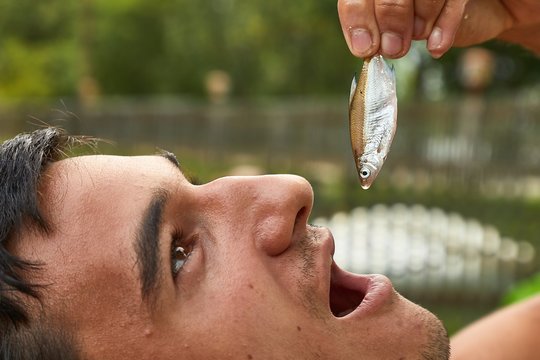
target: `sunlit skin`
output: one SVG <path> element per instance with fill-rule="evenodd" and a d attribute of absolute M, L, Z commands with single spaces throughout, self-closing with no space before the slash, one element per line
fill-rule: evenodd
<path fill-rule="evenodd" d="M 17 244 L 16 253 L 31 259 L 38 259 L 47 264 L 40 279 L 48 284 L 44 304 L 49 314 L 58 314 L 72 325 L 86 358 L 99 359 L 440 359 L 447 340 L 441 324 L 432 314 L 408 301 L 391 290 L 384 296 L 368 295 L 378 308 L 338 318 L 332 314 L 329 303 L 330 274 L 332 265 L 333 239 L 328 229 L 307 225 L 313 199 L 312 188 L 304 178 L 288 175 L 221 178 L 203 185 L 193 186 L 172 162 L 160 156 L 125 157 L 105 156 L 87 156 L 63 160 L 49 166 L 42 177 L 40 192 L 45 215 L 55 226 L 48 237 L 25 233 Z M 143 301 L 134 242 L 146 209 L 158 190 L 169 193 L 160 227 L 159 246 L 161 250 L 157 293 Z M 178 232 L 193 244 L 185 247 L 191 253 L 178 276 L 174 279 L 171 269 L 171 236 Z"/>
<path fill-rule="evenodd" d="M 456 334 L 452 339 L 452 360 L 504 360 L 509 359 L 532 360 L 538 359 L 538 325 L 540 321 L 540 295 L 537 294 L 519 303 L 504 308 L 470 325 Z"/>

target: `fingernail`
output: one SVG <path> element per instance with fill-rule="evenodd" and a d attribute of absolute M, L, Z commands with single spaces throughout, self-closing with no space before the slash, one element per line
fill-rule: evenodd
<path fill-rule="evenodd" d="M 415 16 L 414 25 L 414 29 L 413 36 L 414 38 L 418 38 L 423 34 L 425 27 L 425 22 L 422 18 Z"/>
<path fill-rule="evenodd" d="M 402 42 L 403 42 L 401 37 L 393 33 L 383 33 L 381 39 L 381 45 L 383 54 L 391 56 L 399 54 L 402 50 Z"/>
<path fill-rule="evenodd" d="M 442 37 L 442 30 L 438 27 L 434 27 L 434 28 L 428 39 L 427 48 L 431 51 L 436 50 L 441 47 Z"/>
<path fill-rule="evenodd" d="M 354 54 L 362 56 L 367 53 L 372 46 L 372 39 L 370 34 L 367 30 L 363 29 L 357 29 L 359 28 L 351 30 L 351 42 Z"/>

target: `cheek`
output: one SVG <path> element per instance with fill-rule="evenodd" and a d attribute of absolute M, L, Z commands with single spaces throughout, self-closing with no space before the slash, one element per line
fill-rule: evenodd
<path fill-rule="evenodd" d="M 321 327 L 320 322 L 316 322 L 305 314 L 298 311 L 292 311 L 287 303 L 280 303 L 266 293 L 262 292 L 254 297 L 249 295 L 241 294 L 226 296 L 219 304 L 202 309 L 204 316 L 199 317 L 187 331 L 190 343 L 184 345 L 191 350 L 189 358 L 198 359 L 331 359 L 336 353 L 334 348 L 326 352 L 326 344 L 332 334 Z M 259 292 L 256 287 L 249 292 Z M 253 303 L 253 299 L 263 299 Z"/>
<path fill-rule="evenodd" d="M 265 303 L 253 303 L 251 296 L 247 302 L 243 295 L 222 294 L 222 298 L 207 306 L 197 309 L 199 316 L 189 316 L 184 324 L 182 333 L 190 335 L 182 337 L 182 344 L 184 349 L 189 349 L 189 356 L 185 359 L 258 359 L 303 358 L 301 357 L 290 357 L 292 349 L 297 349 L 301 342 L 299 336 L 304 335 L 298 329 L 302 329 L 302 322 L 293 321 L 293 314 L 281 310 L 279 304 Z"/>
<path fill-rule="evenodd" d="M 195 349 L 207 351 L 239 351 L 244 347 L 261 350 L 268 346 L 269 342 L 275 344 L 289 341 L 298 333 L 297 326 L 302 326 L 295 313 L 286 298 L 279 292 L 277 287 L 268 281 L 263 283 L 251 271 L 251 276 L 215 280 L 208 283 L 197 296 L 182 304 L 182 309 L 177 313 L 178 319 L 189 334 L 190 345 Z M 216 331 L 207 331 L 214 328 Z"/>

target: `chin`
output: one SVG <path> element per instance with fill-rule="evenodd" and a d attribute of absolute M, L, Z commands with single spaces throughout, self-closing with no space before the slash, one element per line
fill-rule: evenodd
<path fill-rule="evenodd" d="M 433 360 L 448 360 L 450 357 L 450 351 L 449 338 L 446 330 L 442 323 L 433 313 L 401 296 L 397 295 L 401 305 L 395 309 L 405 316 L 399 316 L 404 324 L 404 332 L 402 336 L 404 341 L 400 344 L 403 348 L 410 347 L 410 356 L 405 356 L 406 359 Z"/>

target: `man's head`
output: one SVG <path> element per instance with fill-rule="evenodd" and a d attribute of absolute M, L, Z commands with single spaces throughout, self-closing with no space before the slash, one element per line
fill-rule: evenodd
<path fill-rule="evenodd" d="M 105 156 L 85 156 L 49 163 L 42 172 L 33 194 L 47 231 L 32 231 L 33 227 L 14 226 L 6 246 L 11 253 L 29 262 L 43 264 L 37 272 L 27 272 L 28 281 L 46 285 L 40 289 L 41 305 L 28 306 L 28 312 L 44 319 L 62 319 L 85 358 L 228 359 L 441 359 L 447 358 L 448 344 L 444 329 L 434 316 L 399 296 L 385 277 L 352 275 L 341 270 L 332 262 L 333 240 L 329 230 L 307 225 L 313 201 L 312 189 L 304 179 L 294 176 L 227 177 L 202 185 L 192 185 L 183 174 L 172 154 L 158 156 L 127 157 Z M 37 222 L 24 218 L 23 223 Z"/>

